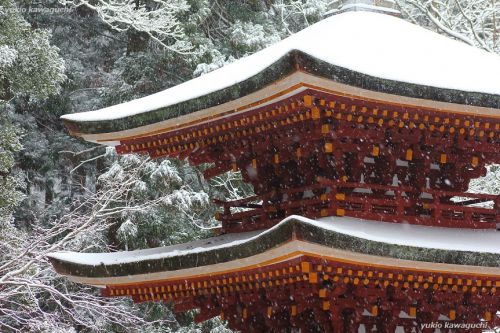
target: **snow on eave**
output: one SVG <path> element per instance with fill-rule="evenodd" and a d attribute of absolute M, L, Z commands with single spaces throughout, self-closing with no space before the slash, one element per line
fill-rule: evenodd
<path fill-rule="evenodd" d="M 423 226 L 393 223 L 377 222 L 347 217 L 330 217 L 317 220 L 313 220 L 300 216 L 294 215 L 286 218 L 268 230 L 225 235 L 172 246 L 151 249 L 110 253 L 88 253 L 60 252 L 52 253 L 46 256 L 59 261 L 89 266 L 106 265 L 117 265 L 141 261 L 162 259 L 198 253 L 203 253 L 218 249 L 230 249 L 236 246 L 255 241 L 267 234 L 270 234 L 292 220 L 297 220 L 301 223 L 310 225 L 337 233 L 350 236 L 364 240 L 409 247 L 451 251 L 462 251 L 467 252 L 500 254 L 500 232 L 489 230 L 459 229 Z"/>
<path fill-rule="evenodd" d="M 219 248 L 229 248 L 253 239 L 262 233 L 261 231 L 253 231 L 249 232 L 229 234 L 174 245 L 140 250 L 105 253 L 86 253 L 67 251 L 60 251 L 47 254 L 48 258 L 85 265 L 107 265 L 128 263 L 143 260 L 166 258 L 185 255 L 186 254 L 199 253 Z"/>
<path fill-rule="evenodd" d="M 448 38 L 390 15 L 363 11 L 358 12 L 347 12 L 329 17 L 265 49 L 205 75 L 152 95 L 95 111 L 64 115 L 63 119 L 74 122 L 85 122 L 114 120 L 152 111 L 204 96 L 216 91 L 235 85 L 261 72 L 294 50 L 298 50 L 327 63 L 361 73 L 384 79 L 425 86 L 469 92 L 500 95 L 500 57 Z"/>
<path fill-rule="evenodd" d="M 387 7 L 383 7 L 372 5 L 360 3 L 354 3 L 352 4 L 347 4 L 340 7 L 341 8 L 331 10 L 325 13 L 325 16 L 332 15 L 340 14 L 346 11 L 369 11 L 381 13 L 385 13 L 393 15 L 401 15 L 401 12 L 399 10 Z"/>

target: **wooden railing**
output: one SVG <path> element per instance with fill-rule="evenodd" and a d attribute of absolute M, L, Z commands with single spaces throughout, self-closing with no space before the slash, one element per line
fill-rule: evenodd
<path fill-rule="evenodd" d="M 317 184 L 309 186 L 279 191 L 228 202 L 216 200 L 215 202 L 223 207 L 223 212 L 217 215 L 222 224 L 222 232 L 228 233 L 239 232 L 269 228 L 286 217 L 295 214 L 311 218 L 316 218 L 330 216 L 347 216 L 377 221 L 444 227 L 484 229 L 496 229 L 500 224 L 500 196 L 496 195 L 465 193 L 444 191 L 432 189 L 423 189 L 419 190 L 414 188 L 360 183 L 351 183 L 319 178 Z M 475 207 L 470 205 L 490 202 L 489 207 Z M 450 199 L 459 197 L 467 199 L 459 202 Z"/>

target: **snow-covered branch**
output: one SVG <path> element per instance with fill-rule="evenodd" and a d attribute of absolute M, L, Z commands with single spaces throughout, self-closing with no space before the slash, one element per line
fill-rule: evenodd
<path fill-rule="evenodd" d="M 179 16 L 186 12 L 190 8 L 185 0 L 156 0 L 152 1 L 130 0 L 60 0 L 61 4 L 74 7 L 84 6 L 95 11 L 103 22 L 115 31 L 120 32 L 131 30 L 144 33 L 153 41 L 165 49 L 181 54 L 190 54 L 193 46 L 185 40 L 185 36 Z"/>
<path fill-rule="evenodd" d="M 145 322 L 144 315 L 133 311 L 140 311 L 135 307 L 131 307 L 129 299 L 106 299 L 99 296 L 95 288 L 77 286 L 54 274 L 46 257 L 47 253 L 63 250 L 88 251 L 111 251 L 108 238 L 110 230 L 132 216 L 146 216 L 165 207 L 175 210 L 177 205 L 182 212 L 189 211 L 201 201 L 208 203 L 206 195 L 180 188 L 173 190 L 172 185 L 182 181 L 176 170 L 168 161 L 160 163 L 135 156 L 118 157 L 109 150 L 106 156 L 114 161 L 106 172 L 99 178 L 96 191 L 85 189 L 83 197 L 72 205 L 71 209 L 53 220 L 46 222 L 37 221 L 30 232 L 21 232 L 4 220 L 0 237 L 0 331 L 17 331 L 66 332 L 76 325 L 93 332 L 108 331 L 109 326 L 121 327 L 127 331 L 137 331 L 155 322 Z M 163 191 L 149 191 L 144 181 L 161 182 Z M 173 320 L 164 318 L 161 322 L 169 322 Z"/>
<path fill-rule="evenodd" d="M 397 0 L 402 12 L 411 20 L 421 24 L 428 20 L 431 27 L 435 28 L 454 38 L 471 45 L 474 45 L 490 52 L 500 52 L 500 48 L 498 44 L 498 27 L 500 23 L 500 2 L 496 0 L 445 0 L 441 1 L 427 0 Z"/>

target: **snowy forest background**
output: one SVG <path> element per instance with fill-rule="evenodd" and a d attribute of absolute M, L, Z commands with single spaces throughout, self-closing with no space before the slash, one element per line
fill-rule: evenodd
<path fill-rule="evenodd" d="M 210 228 L 218 226 L 213 217 L 216 210 L 208 198 L 234 199 L 250 195 L 253 190 L 241 182 L 239 173 L 227 173 L 208 182 L 201 177 L 201 169 L 192 167 L 183 161 L 164 159 L 154 161 L 138 156 L 117 156 L 114 151 L 69 137 L 58 117 L 66 113 L 93 110 L 153 93 L 203 74 L 265 47 L 319 20 L 332 4 L 324 0 L 0 0 L 0 332 L 230 332 L 219 319 L 200 324 L 193 323 L 193 314 L 173 314 L 169 305 L 154 303 L 135 305 L 128 299 L 102 299 L 97 289 L 73 284 L 55 274 L 43 255 L 53 250 L 98 251 L 130 250 L 173 244 L 211 236 Z M 402 0 L 398 3 L 405 19 L 490 52 L 500 52 L 500 0 Z M 500 167 L 489 166 L 489 175 L 471 184 L 471 191 L 500 194 Z"/>

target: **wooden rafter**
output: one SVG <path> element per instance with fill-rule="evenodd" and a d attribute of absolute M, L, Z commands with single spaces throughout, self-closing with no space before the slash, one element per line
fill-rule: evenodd
<path fill-rule="evenodd" d="M 181 312 L 193 309 L 201 309 L 196 320 L 201 321 L 219 315 L 229 322 L 231 329 L 259 332 L 279 331 L 291 327 L 301 328 L 303 332 L 356 332 L 359 326 L 376 327 L 378 331 L 395 332 L 397 325 L 412 329 L 424 321 L 438 321 L 440 315 L 445 315 L 450 323 L 474 323 L 484 321 L 491 325 L 495 324 L 495 313 L 500 306 L 497 290 L 500 285 L 500 281 L 491 278 L 467 275 L 371 267 L 303 256 L 283 262 L 252 269 L 200 278 L 186 279 L 175 281 L 116 286 L 109 286 L 102 292 L 106 296 L 131 296 L 135 302 L 154 301 L 173 302 L 175 311 Z M 400 317 L 402 311 L 406 316 Z"/>

